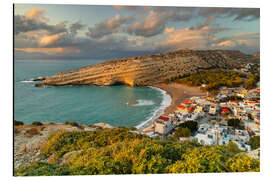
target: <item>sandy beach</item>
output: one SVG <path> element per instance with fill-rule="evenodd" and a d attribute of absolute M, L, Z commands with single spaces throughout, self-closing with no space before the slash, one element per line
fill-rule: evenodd
<path fill-rule="evenodd" d="M 202 96 L 206 95 L 206 93 L 202 91 L 201 91 L 199 87 L 194 87 L 188 86 L 181 84 L 173 83 L 167 84 L 164 83 L 160 84 L 156 84 L 152 86 L 163 90 L 171 96 L 171 104 L 166 108 L 164 113 L 162 114 L 165 115 L 165 116 L 171 113 L 175 113 L 174 112 L 179 104 L 183 101 L 193 96 Z M 143 131 L 150 130 L 151 128 L 151 124 L 153 124 L 154 120 L 155 119 L 152 120 L 147 122 L 138 128 L 140 130 L 138 131 Z"/>
<path fill-rule="evenodd" d="M 174 83 L 168 84 L 163 84 L 165 83 L 156 85 L 154 86 L 164 90 L 172 97 L 172 101 L 170 106 L 166 108 L 164 115 L 167 115 L 174 112 L 179 104 L 183 101 L 193 96 L 202 96 L 206 95 L 206 93 L 202 91 L 201 91 L 199 87 L 194 87 L 188 86 L 181 84 Z"/>

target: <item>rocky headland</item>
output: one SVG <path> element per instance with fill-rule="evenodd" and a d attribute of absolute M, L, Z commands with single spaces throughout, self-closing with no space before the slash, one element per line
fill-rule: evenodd
<path fill-rule="evenodd" d="M 119 85 L 142 86 L 152 85 L 197 72 L 202 70 L 222 68 L 223 69 L 230 69 L 239 68 L 248 63 L 258 63 L 258 56 L 248 55 L 244 54 L 239 51 L 231 50 L 177 50 L 179 51 L 149 55 L 135 57 L 108 61 L 98 64 L 75 69 L 63 72 L 60 72 L 55 75 L 48 77 L 46 77 L 44 81 L 36 84 L 36 86 L 45 86 L 47 85 L 52 86 L 75 85 L 95 85 L 100 86 Z"/>

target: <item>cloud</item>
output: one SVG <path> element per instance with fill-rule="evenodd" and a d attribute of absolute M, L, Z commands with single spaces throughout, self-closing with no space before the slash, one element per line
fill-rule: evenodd
<path fill-rule="evenodd" d="M 77 31 L 82 29 L 86 26 L 80 23 L 81 22 L 77 22 L 72 24 L 71 25 L 70 27 L 69 30 L 70 28 L 70 32 L 74 37 L 77 33 Z"/>
<path fill-rule="evenodd" d="M 30 19 L 25 16 L 21 15 L 15 15 L 14 20 L 14 29 L 15 35 L 18 35 L 19 33 L 23 33 L 31 31 L 45 30 L 49 32 L 51 34 L 55 34 L 63 32 L 66 32 L 67 30 L 65 26 L 65 23 L 61 23 L 54 25 L 50 25 L 45 22 L 39 21 L 38 21 L 35 19 Z"/>
<path fill-rule="evenodd" d="M 214 42 L 211 44 L 212 48 L 232 49 L 237 49 L 247 53 L 259 51 L 260 49 L 260 34 L 258 33 L 238 33 L 240 34 L 235 34 L 231 36 L 218 39 Z"/>
<path fill-rule="evenodd" d="M 211 16 L 206 20 L 205 25 L 208 25 L 214 21 L 215 17 L 213 16 Z"/>
<path fill-rule="evenodd" d="M 142 21 L 138 21 L 133 24 L 128 26 L 127 28 L 127 32 L 132 35 L 134 35 L 148 37 L 154 36 L 159 34 L 163 32 L 165 28 L 167 23 L 170 21 L 187 21 L 191 19 L 192 17 L 192 11 L 187 11 L 186 13 L 186 9 L 174 8 L 161 7 L 157 7 L 149 12 L 144 18 Z"/>
<path fill-rule="evenodd" d="M 199 15 L 200 16 L 208 17 L 213 15 L 219 17 L 233 17 L 234 19 L 234 21 L 238 21 L 242 20 L 249 21 L 260 18 L 260 9 L 258 8 L 214 8 L 210 7 L 208 8 L 200 8 Z"/>
<path fill-rule="evenodd" d="M 43 46 L 47 46 L 54 43 L 56 41 L 60 39 L 60 34 L 56 34 L 54 35 L 46 36 L 41 38 L 40 41 L 40 45 Z"/>
<path fill-rule="evenodd" d="M 59 53 L 63 55 L 65 54 L 76 53 L 80 53 L 80 50 L 73 48 L 64 48 L 58 47 L 56 48 L 15 48 L 15 51 L 21 51 L 27 53 L 44 53 L 42 54 L 52 55 L 59 54 Z"/>
<path fill-rule="evenodd" d="M 217 33 L 231 29 L 225 27 L 219 26 L 213 23 L 218 17 L 231 17 L 235 20 L 251 20 L 260 16 L 252 9 L 247 10 L 224 8 L 211 8 L 211 10 L 204 8 L 161 7 L 148 7 L 147 12 L 145 7 L 130 6 L 130 8 L 126 6 L 122 7 L 113 7 L 117 9 L 128 11 L 136 11 L 136 16 L 123 16 L 117 15 L 93 26 L 88 28 L 87 33 L 77 33 L 87 27 L 79 21 L 75 22 L 64 22 L 56 24 L 48 24 L 49 20 L 44 15 L 45 11 L 42 9 L 32 9 L 24 15 L 14 15 L 15 43 L 15 52 L 16 58 L 20 57 L 27 58 L 36 58 L 61 59 L 92 58 L 107 59 L 127 57 L 139 55 L 163 52 L 178 49 L 188 48 L 193 49 L 239 49 L 244 52 L 253 52 L 259 49 L 259 33 L 234 34 L 228 37 L 219 38 Z M 179 28 L 174 28 L 172 22 L 188 21 L 200 14 L 205 21 L 191 27 Z M 163 36 L 151 37 L 161 34 Z M 166 27 L 170 24 L 171 28 Z"/>
<path fill-rule="evenodd" d="M 93 27 L 92 28 L 88 28 L 89 30 L 90 31 L 86 34 L 89 36 L 96 39 L 101 38 L 106 35 L 107 35 L 119 32 L 120 30 L 121 25 L 131 21 L 133 20 L 133 17 L 129 16 L 124 16 L 116 15 L 115 17 L 111 18 L 108 19 L 101 23 L 97 24 Z"/>
<path fill-rule="evenodd" d="M 44 16 L 44 14 L 45 10 L 42 8 L 33 8 L 29 10 L 25 15 L 26 18 L 30 19 L 34 19 L 39 22 L 42 21 L 48 22 L 50 20 Z"/>
<path fill-rule="evenodd" d="M 204 25 L 197 28 L 186 28 L 180 29 L 170 28 L 166 28 L 165 31 L 166 39 L 162 42 L 160 42 L 156 43 L 156 47 L 162 49 L 166 49 L 171 50 L 188 48 L 193 49 L 206 49 L 210 47 L 211 46 L 211 42 L 215 41 L 216 37 L 214 36 L 219 32 L 226 30 L 227 28 L 222 27 L 218 26 L 208 26 Z"/>
<path fill-rule="evenodd" d="M 151 8 L 152 10 L 152 6 L 130 6 L 116 5 L 112 5 L 113 8 L 117 10 L 120 10 L 133 11 L 143 12 L 144 13 L 150 10 Z"/>
<path fill-rule="evenodd" d="M 132 10 L 130 11 L 135 10 L 138 8 L 140 7 L 138 6 L 130 6 L 116 5 L 112 5 L 112 7 L 118 10 L 120 10 L 124 9 L 129 11 Z"/>

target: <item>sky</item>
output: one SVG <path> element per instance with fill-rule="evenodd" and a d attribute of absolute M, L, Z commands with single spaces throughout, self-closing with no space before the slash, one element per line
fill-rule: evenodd
<path fill-rule="evenodd" d="M 260 50 L 260 9 L 256 8 L 240 8 L 192 7 L 137 6 L 115 6 L 105 5 L 101 6 L 87 5 L 54 5 L 38 4 L 14 4 L 14 45 L 15 59 L 106 59 L 115 59 L 177 50 L 182 49 L 207 50 L 212 49 L 239 50 L 244 53 L 249 54 L 256 52 Z"/>

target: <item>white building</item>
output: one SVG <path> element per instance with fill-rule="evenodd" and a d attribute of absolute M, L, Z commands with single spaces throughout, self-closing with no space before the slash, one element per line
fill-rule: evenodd
<path fill-rule="evenodd" d="M 174 124 L 172 119 L 168 117 L 162 116 L 161 116 L 155 121 L 154 126 L 154 132 L 160 134 L 164 136 L 168 135 L 171 131 L 172 130 L 175 128 L 175 124 Z"/>

